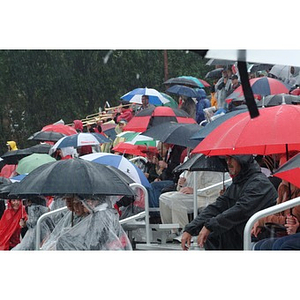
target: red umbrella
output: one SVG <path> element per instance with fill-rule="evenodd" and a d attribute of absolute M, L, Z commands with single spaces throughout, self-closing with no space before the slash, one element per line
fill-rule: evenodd
<path fill-rule="evenodd" d="M 287 151 L 300 150 L 300 106 L 296 105 L 290 105 L 286 104 L 277 106 L 264 108 L 259 110 L 260 115 L 255 118 L 251 118 L 248 112 L 239 114 L 229 119 L 221 124 L 204 138 L 193 151 L 193 153 L 202 153 L 206 155 L 224 155 L 247 154 L 256 154 L 265 155 L 279 153 L 286 153 Z"/>
<path fill-rule="evenodd" d="M 145 158 L 146 154 L 145 153 L 141 151 L 140 145 L 135 145 L 128 143 L 124 142 L 120 142 L 122 143 L 117 144 L 112 150 L 116 152 L 119 152 L 123 154 L 128 154 L 140 156 L 144 156 Z"/>
<path fill-rule="evenodd" d="M 210 87 L 210 84 L 206 81 L 202 79 L 198 78 L 198 79 L 204 86 L 205 87 Z"/>
<path fill-rule="evenodd" d="M 287 181 L 296 186 L 300 189 L 300 154 L 298 154 L 292 158 L 282 165 L 273 175 Z"/>
<path fill-rule="evenodd" d="M 300 94 L 300 88 L 295 88 L 297 89 L 292 90 L 290 94 L 293 95 L 299 96 Z"/>
<path fill-rule="evenodd" d="M 49 124 L 51 125 L 47 125 L 42 128 L 42 131 L 52 131 L 62 133 L 66 135 L 70 135 L 77 134 L 77 131 L 72 127 L 68 125 L 60 124 Z"/>
<path fill-rule="evenodd" d="M 286 84 L 279 80 L 273 78 L 265 77 L 261 77 L 257 78 L 254 78 L 249 80 L 251 88 L 252 88 L 253 94 L 260 95 L 261 97 L 264 96 L 277 94 L 286 93 L 286 95 L 289 91 L 289 86 L 286 85 Z M 240 86 L 236 89 L 226 98 L 226 102 L 229 103 L 234 99 L 243 96 L 243 91 L 242 86 Z"/>
<path fill-rule="evenodd" d="M 143 110 L 130 120 L 123 130 L 126 131 L 144 132 L 145 131 L 153 126 L 166 122 L 170 122 L 171 121 L 179 123 L 189 123 L 196 124 L 196 121 L 188 114 L 184 111 L 180 109 L 163 106 L 159 106 L 157 107 L 153 107 Z"/>

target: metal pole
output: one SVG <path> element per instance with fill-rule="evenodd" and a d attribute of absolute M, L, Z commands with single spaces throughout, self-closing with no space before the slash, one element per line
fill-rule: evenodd
<path fill-rule="evenodd" d="M 149 213 L 149 207 L 148 192 L 146 188 L 142 185 L 138 183 L 133 183 L 129 185 L 129 186 L 134 189 L 139 188 L 143 191 L 144 195 L 145 207 L 145 218 L 146 236 L 146 243 L 149 244 L 150 244 L 150 230 Z"/>

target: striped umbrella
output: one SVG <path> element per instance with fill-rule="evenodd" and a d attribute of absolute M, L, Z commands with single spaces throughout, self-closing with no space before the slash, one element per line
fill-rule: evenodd
<path fill-rule="evenodd" d="M 91 153 L 93 154 L 89 154 L 79 157 L 82 159 L 101 164 L 113 166 L 113 167 L 117 168 L 122 171 L 136 182 L 145 186 L 146 187 L 150 187 L 150 183 L 149 182 L 142 171 L 135 165 L 123 156 L 110 153 Z"/>

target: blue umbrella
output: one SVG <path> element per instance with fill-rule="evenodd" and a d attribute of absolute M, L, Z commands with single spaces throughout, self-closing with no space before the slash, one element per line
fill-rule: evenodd
<path fill-rule="evenodd" d="M 188 97 L 196 98 L 198 95 L 197 91 L 195 89 L 182 85 L 175 85 L 169 88 L 165 91 L 171 93 Z"/>
<path fill-rule="evenodd" d="M 117 168 L 122 171 L 127 175 L 136 182 L 141 184 L 146 187 L 151 187 L 150 183 L 149 182 L 144 174 L 141 169 L 140 169 L 123 156 L 110 153 L 94 153 L 90 154 L 84 155 L 80 157 L 82 159 L 101 164 L 113 166 L 113 167 Z"/>
<path fill-rule="evenodd" d="M 161 94 L 161 93 L 154 89 L 145 87 L 147 88 L 137 88 L 129 92 L 121 97 L 121 99 L 134 103 L 137 103 L 142 104 L 142 100 L 141 99 L 143 95 L 147 95 L 149 98 L 149 103 L 155 105 L 160 105 L 165 104 L 169 102 L 169 99 L 168 99 Z"/>

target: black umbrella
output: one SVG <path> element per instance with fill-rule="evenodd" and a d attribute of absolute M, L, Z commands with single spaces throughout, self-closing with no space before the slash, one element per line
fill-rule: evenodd
<path fill-rule="evenodd" d="M 276 94 L 274 95 L 270 95 L 263 97 L 263 99 L 257 103 L 257 106 L 260 107 L 264 106 L 265 107 L 275 106 L 283 104 L 283 103 L 288 104 L 292 104 L 298 102 L 300 102 L 300 96 L 293 95 L 287 94 Z"/>
<path fill-rule="evenodd" d="M 121 171 L 111 166 L 104 165 L 77 158 L 74 159 L 62 160 L 45 164 L 37 168 L 28 174 L 11 193 L 14 195 L 60 195 L 69 194 L 92 195 L 134 195 L 133 191 L 128 185 L 134 181 Z"/>
<path fill-rule="evenodd" d="M 18 198 L 14 195 L 9 196 L 9 195 L 13 188 L 14 188 L 20 183 L 18 182 L 11 183 L 13 182 L 9 183 L 1 185 L 0 186 L 0 198 L 3 199 L 11 199 Z"/>
<path fill-rule="evenodd" d="M 55 142 L 62 138 L 62 137 L 67 136 L 64 134 L 59 132 L 49 131 L 38 131 L 28 138 L 28 140 L 45 141 L 51 141 Z"/>
<path fill-rule="evenodd" d="M 7 152 L 0 157 L 4 160 L 5 164 L 18 164 L 19 160 L 20 160 L 25 157 L 32 154 L 33 152 L 28 148 L 24 149 L 20 149 Z"/>
<path fill-rule="evenodd" d="M 199 85 L 194 81 L 193 80 L 182 77 L 178 77 L 176 78 L 171 78 L 164 82 L 163 84 L 167 84 L 172 85 L 170 84 L 179 85 L 185 85 L 191 87 L 199 88 Z"/>
<path fill-rule="evenodd" d="M 173 171 L 174 172 L 179 172 L 187 170 L 190 171 L 205 171 L 224 172 L 222 173 L 228 172 L 227 164 L 226 164 L 225 160 L 217 156 L 214 156 L 208 157 L 200 153 L 194 155 L 185 162 L 182 164 L 177 166 Z"/>
<path fill-rule="evenodd" d="M 202 127 L 197 124 L 176 123 L 174 122 L 167 122 L 151 127 L 142 134 L 148 136 L 165 143 L 177 145 L 191 148 L 195 148 L 199 144 L 199 140 L 190 140 L 190 137 L 194 134 L 198 132 Z"/>
<path fill-rule="evenodd" d="M 254 65 L 250 68 L 249 72 L 255 73 L 256 72 L 265 70 L 269 70 L 275 65 L 271 64 L 252 64 Z"/>
<path fill-rule="evenodd" d="M 205 78 L 215 78 L 217 79 L 222 77 L 222 71 L 225 69 L 221 68 L 216 68 L 218 69 L 215 69 L 209 72 L 205 75 Z"/>
<path fill-rule="evenodd" d="M 171 93 L 188 97 L 196 98 L 198 95 L 197 91 L 193 88 L 188 87 L 183 85 L 174 85 L 167 89 L 166 92 Z"/>
<path fill-rule="evenodd" d="M 38 144 L 28 148 L 29 149 L 33 152 L 31 153 L 47 154 L 49 154 L 49 151 L 52 146 L 49 144 L 45 143 L 42 143 Z"/>
<path fill-rule="evenodd" d="M 8 178 L 0 176 L 0 186 L 3 184 L 7 184 L 11 183 L 11 180 Z"/>
<path fill-rule="evenodd" d="M 221 116 L 209 123 L 198 132 L 197 132 L 189 138 L 192 140 L 194 139 L 199 141 L 203 140 L 206 136 L 221 124 L 225 121 L 233 117 L 234 116 L 247 111 L 247 109 L 239 109 L 241 110 L 237 110 L 230 112 L 226 113 L 226 114 Z"/>

